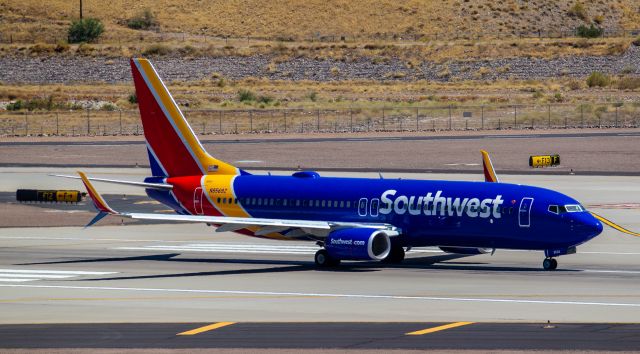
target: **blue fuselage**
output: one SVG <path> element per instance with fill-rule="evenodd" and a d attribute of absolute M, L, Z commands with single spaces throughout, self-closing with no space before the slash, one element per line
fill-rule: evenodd
<path fill-rule="evenodd" d="M 400 235 L 393 240 L 406 247 L 437 246 L 470 247 L 544 250 L 552 254 L 565 254 L 568 249 L 589 240 L 602 232 L 602 225 L 574 199 L 555 191 L 531 186 L 501 183 L 430 180 L 376 179 L 320 177 L 316 172 L 299 172 L 291 176 L 264 176 L 243 174 L 233 178 L 231 187 L 236 203 L 251 217 L 260 218 L 391 224 L 400 230 Z M 188 213 L 169 193 L 147 190 L 150 196 L 176 209 L 180 213 Z M 205 216 L 216 212 L 203 207 Z M 195 195 L 193 190 L 180 193 L 187 196 Z M 563 206 L 574 206 L 574 211 L 568 212 Z"/>
<path fill-rule="evenodd" d="M 555 213 L 548 210 L 550 205 L 580 205 L 577 201 L 565 195 L 551 190 L 530 186 L 500 183 L 424 180 L 338 178 L 320 177 L 314 173 L 301 173 L 302 177 L 245 175 L 236 178 L 233 186 L 240 204 L 252 217 L 382 223 L 388 223 L 401 229 L 399 240 L 403 246 L 454 246 L 546 250 L 566 248 L 580 244 L 598 235 L 602 230 L 602 225 L 587 211 Z"/>

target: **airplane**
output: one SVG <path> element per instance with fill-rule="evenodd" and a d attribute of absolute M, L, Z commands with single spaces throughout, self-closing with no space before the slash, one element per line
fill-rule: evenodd
<path fill-rule="evenodd" d="M 99 212 L 87 226 L 91 226 L 108 214 L 135 219 L 201 223 L 215 227 L 217 232 L 231 231 L 248 236 L 282 240 L 306 240 L 314 242 L 320 247 L 313 258 L 317 267 L 334 267 L 344 260 L 372 260 L 387 263 L 401 263 L 406 251 L 414 247 L 435 246 L 448 253 L 467 255 L 493 253 L 497 249 L 532 250 L 544 251 L 543 268 L 551 271 L 558 267 L 556 257 L 577 252 L 575 248 L 603 232 L 603 223 L 629 234 L 640 236 L 586 209 L 577 200 L 556 191 L 533 186 L 500 182 L 487 151 L 481 151 L 485 181 L 471 182 L 465 181 L 386 179 L 324 177 L 313 171 L 297 171 L 290 176 L 254 175 L 209 155 L 201 144 L 151 62 L 142 58 L 132 58 L 130 62 L 152 175 L 139 182 L 87 177 L 82 171 L 78 176 L 55 176 L 81 179 Z M 97 181 L 144 187 L 149 197 L 175 210 L 173 215 L 148 213 L 122 212 L 112 209 L 90 182 Z"/>

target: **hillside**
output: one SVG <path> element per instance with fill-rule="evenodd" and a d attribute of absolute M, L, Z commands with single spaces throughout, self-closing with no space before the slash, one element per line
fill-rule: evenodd
<path fill-rule="evenodd" d="M 299 40 L 322 37 L 367 39 L 400 38 L 428 39 L 437 38 L 515 36 L 526 33 L 571 31 L 581 24 L 598 23 L 609 31 L 640 28 L 640 4 L 635 0 L 589 1 L 507 0 L 498 2 L 486 0 L 448 0 L 438 1 L 406 0 L 402 1 L 386 0 L 373 1 L 369 0 L 277 0 L 268 2 L 255 0 L 229 0 L 225 1 L 197 0 L 139 0 L 134 2 L 123 0 L 100 1 L 84 0 L 84 17 L 99 17 L 108 27 L 102 42 L 134 41 L 139 32 L 127 28 L 124 24 L 126 20 L 147 9 L 151 10 L 158 19 L 160 33 L 206 34 L 211 36 L 250 37 L 271 39 Z M 78 1 L 54 0 L 43 2 L 39 0 L 0 0 L 0 33 L 2 41 L 41 42 L 54 42 L 66 37 L 66 29 L 71 20 L 78 17 Z"/>

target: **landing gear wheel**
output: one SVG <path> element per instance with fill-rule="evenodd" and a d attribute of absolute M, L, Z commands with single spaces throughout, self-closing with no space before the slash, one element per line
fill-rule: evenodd
<path fill-rule="evenodd" d="M 317 266 L 323 268 L 329 267 L 336 266 L 340 264 L 340 260 L 339 259 L 335 259 L 330 256 L 326 250 L 322 249 L 316 252 L 314 259 Z"/>
<path fill-rule="evenodd" d="M 398 264 L 402 262 L 404 260 L 405 256 L 405 252 L 403 247 L 398 246 L 396 247 L 392 247 L 389 253 L 389 255 L 382 260 L 383 263 L 392 264 Z"/>
<path fill-rule="evenodd" d="M 558 264 L 557 260 L 556 260 L 552 258 L 546 258 L 543 262 L 543 268 L 546 270 L 554 270 L 556 269 Z"/>

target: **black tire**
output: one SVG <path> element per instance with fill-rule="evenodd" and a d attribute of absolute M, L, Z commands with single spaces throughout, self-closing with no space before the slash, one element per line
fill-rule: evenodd
<path fill-rule="evenodd" d="M 402 262 L 404 260 L 405 256 L 405 252 L 403 247 L 399 246 L 392 246 L 391 251 L 390 249 L 389 255 L 382 260 L 383 263 L 392 264 L 398 264 Z"/>
<path fill-rule="evenodd" d="M 546 258 L 543 262 L 543 267 L 544 269 L 549 271 L 551 270 L 555 270 L 557 267 L 557 261 L 554 259 L 550 258 Z"/>
<path fill-rule="evenodd" d="M 314 257 L 315 264 L 319 267 L 323 268 L 336 266 L 340 264 L 340 260 L 335 258 L 331 257 L 325 249 L 322 249 L 317 251 Z"/>

